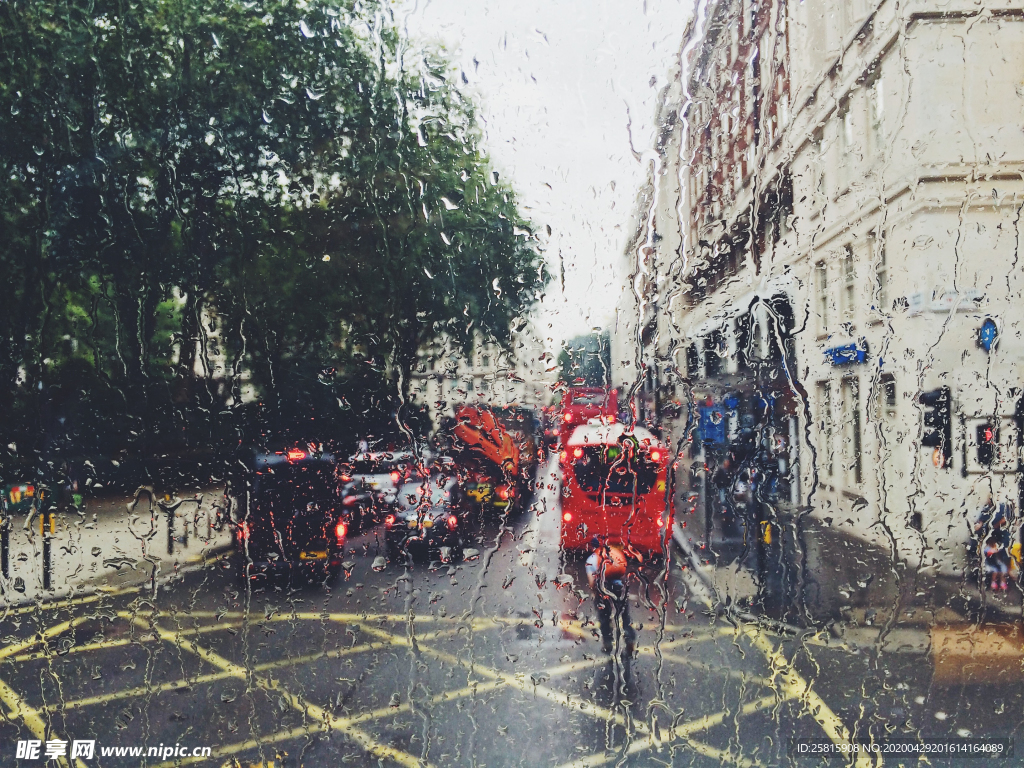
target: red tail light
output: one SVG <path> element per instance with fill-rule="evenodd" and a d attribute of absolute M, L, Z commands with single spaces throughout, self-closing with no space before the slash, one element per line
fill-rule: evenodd
<path fill-rule="evenodd" d="M 395 515 L 390 514 L 385 517 L 385 526 L 389 528 L 393 526 L 396 520 Z"/>
<path fill-rule="evenodd" d="M 510 488 L 506 486 L 500 486 L 496 489 L 496 493 L 499 498 L 503 500 L 508 500 L 511 494 Z"/>
<path fill-rule="evenodd" d="M 656 521 L 658 528 L 663 527 L 664 523 L 663 519 L 659 516 Z"/>
<path fill-rule="evenodd" d="M 291 449 L 287 451 L 286 456 L 289 461 L 298 461 L 302 460 L 306 458 L 306 452 L 300 449 Z"/>
<path fill-rule="evenodd" d="M 347 474 L 342 474 L 340 479 L 344 482 L 348 482 L 351 481 L 351 476 Z"/>
<path fill-rule="evenodd" d="M 350 495 L 343 498 L 343 505 L 348 506 L 354 505 L 359 498 L 353 495 Z"/>
<path fill-rule="evenodd" d="M 565 451 L 561 451 L 559 455 L 560 461 L 564 463 L 567 459 L 567 452 Z"/>
<path fill-rule="evenodd" d="M 570 522 L 572 519 L 572 515 L 570 512 L 567 512 L 563 513 L 563 520 L 566 522 Z"/>
<path fill-rule="evenodd" d="M 577 447 L 573 451 L 573 457 L 578 459 L 582 457 L 584 452 L 582 448 Z"/>
<path fill-rule="evenodd" d="M 447 519 L 447 525 L 449 529 L 453 530 L 457 528 L 458 522 L 458 518 L 454 515 L 450 515 Z"/>
<path fill-rule="evenodd" d="M 563 418 L 566 423 L 567 423 L 571 422 L 572 418 L 572 414 L 568 413 L 566 413 Z"/>
<path fill-rule="evenodd" d="M 650 459 L 655 462 L 660 461 L 661 457 L 661 452 L 657 450 L 652 450 L 650 453 Z"/>
<path fill-rule="evenodd" d="M 339 521 L 336 526 L 335 531 L 337 540 L 339 545 L 343 543 L 347 533 L 347 524 L 343 521 Z"/>
<path fill-rule="evenodd" d="M 400 473 L 396 471 L 393 471 L 390 473 L 390 477 L 392 481 L 397 483 L 399 481 L 400 477 Z"/>

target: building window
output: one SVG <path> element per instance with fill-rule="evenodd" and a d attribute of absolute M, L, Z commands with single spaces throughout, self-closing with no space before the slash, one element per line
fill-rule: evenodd
<path fill-rule="evenodd" d="M 821 436 L 821 441 L 817 458 L 826 476 L 832 477 L 834 473 L 833 448 L 833 413 L 831 384 L 827 382 L 819 382 L 817 386 L 818 404 L 818 431 Z"/>
<path fill-rule="evenodd" d="M 692 379 L 697 378 L 699 371 L 699 353 L 696 345 L 689 345 L 686 349 L 686 366 L 687 376 Z"/>
<path fill-rule="evenodd" d="M 886 316 L 890 310 L 888 288 L 887 257 L 884 237 L 879 237 L 877 232 L 873 232 L 869 235 L 872 246 L 872 254 L 875 258 L 875 287 L 877 294 L 877 311 Z"/>
<path fill-rule="evenodd" d="M 852 170 L 852 154 L 854 147 L 854 133 L 853 118 L 848 98 L 840 104 L 838 111 L 839 166 L 841 191 L 845 191 L 848 186 Z"/>
<path fill-rule="evenodd" d="M 844 431 L 843 439 L 844 453 L 844 465 L 847 485 L 860 486 L 862 479 L 861 422 L 859 390 L 859 385 L 857 379 L 849 378 L 842 381 L 842 396 Z"/>
<path fill-rule="evenodd" d="M 856 285 L 855 278 L 855 268 L 852 245 L 847 244 L 844 248 L 841 256 L 840 265 L 843 282 L 842 305 L 842 316 L 844 321 L 852 322 L 855 315 Z"/>
<path fill-rule="evenodd" d="M 711 377 L 719 375 L 721 371 L 723 348 L 723 335 L 721 330 L 714 330 L 704 341 L 704 356 L 705 368 L 707 376 Z"/>
<path fill-rule="evenodd" d="M 486 369 L 490 367 L 490 362 L 491 360 L 490 355 L 482 355 L 482 367 Z"/>
<path fill-rule="evenodd" d="M 815 268 L 815 276 L 818 310 L 821 334 L 823 335 L 827 333 L 829 325 L 829 302 L 827 272 L 827 266 L 825 262 L 819 262 Z"/>
<path fill-rule="evenodd" d="M 875 156 L 882 156 L 885 147 L 884 142 L 885 138 L 884 131 L 884 95 L 883 82 L 880 75 L 876 75 L 868 84 L 868 114 L 870 129 L 870 136 L 872 143 L 872 151 Z"/>
<path fill-rule="evenodd" d="M 886 373 L 881 375 L 879 382 L 878 397 L 878 413 L 880 418 L 884 418 L 890 420 L 895 419 L 897 406 L 897 392 L 895 378 L 893 374 Z"/>
<path fill-rule="evenodd" d="M 816 208 L 823 208 L 830 195 L 829 179 L 827 171 L 828 166 L 823 131 L 819 130 L 814 135 L 812 140 L 811 165 L 812 176 L 815 182 L 816 202 Z"/>

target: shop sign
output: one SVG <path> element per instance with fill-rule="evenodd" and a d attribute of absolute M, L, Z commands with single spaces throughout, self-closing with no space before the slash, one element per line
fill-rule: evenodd
<path fill-rule="evenodd" d="M 865 339 L 860 339 L 857 342 L 825 349 L 824 354 L 830 365 L 837 366 L 852 364 L 861 364 L 865 362 L 868 354 L 868 346 Z"/>
<path fill-rule="evenodd" d="M 920 291 L 907 296 L 908 306 L 908 315 L 913 316 L 919 315 L 925 312 L 942 313 L 948 314 L 955 307 L 958 312 L 967 312 L 976 311 L 983 295 L 977 288 L 968 288 L 961 291 L 951 290 L 945 290 L 930 292 Z"/>

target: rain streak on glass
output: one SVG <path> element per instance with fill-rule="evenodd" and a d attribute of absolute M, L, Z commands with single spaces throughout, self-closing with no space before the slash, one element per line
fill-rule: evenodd
<path fill-rule="evenodd" d="M 594 766 L 1015 765 L 1024 758 L 1013 738 L 1024 723 L 1021 549 L 1024 412 L 1021 239 L 1024 88 L 1024 1 L 686 0 L 494 3 L 320 0 L 65 2 L 0 3 L 0 526 L 0 764 L 88 766 Z"/>

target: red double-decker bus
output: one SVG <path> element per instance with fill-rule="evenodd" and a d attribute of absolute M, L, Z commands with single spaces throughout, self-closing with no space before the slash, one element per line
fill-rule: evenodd
<path fill-rule="evenodd" d="M 564 394 L 555 426 L 558 430 L 558 444 L 563 445 L 576 427 L 588 423 L 591 419 L 600 418 L 602 422 L 609 424 L 615 422 L 618 409 L 617 392 L 614 388 L 592 387 L 569 387 Z"/>

